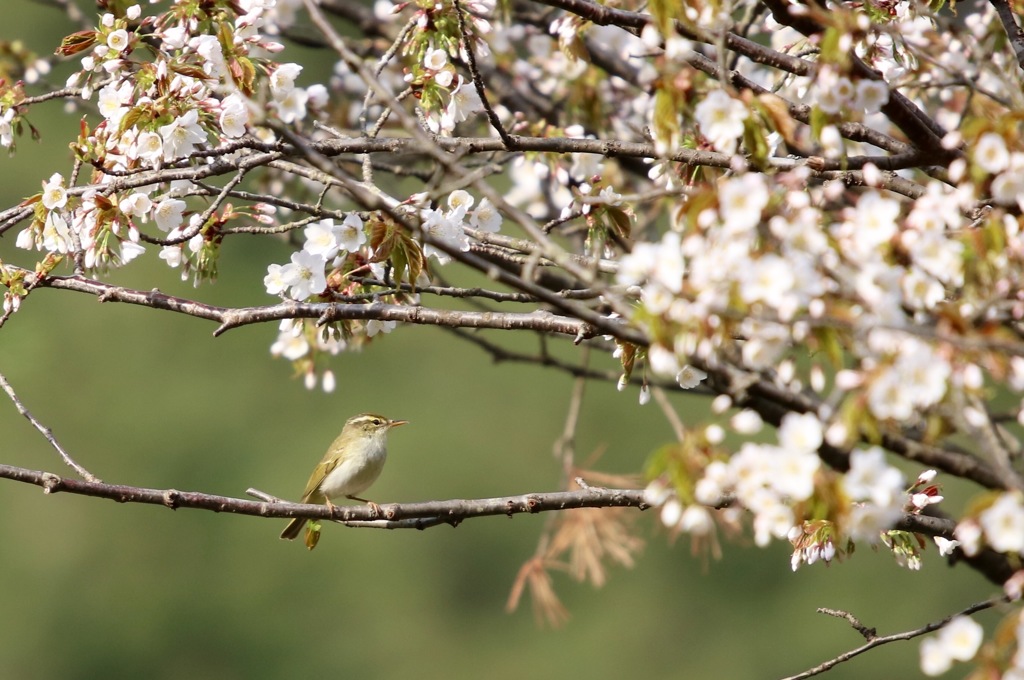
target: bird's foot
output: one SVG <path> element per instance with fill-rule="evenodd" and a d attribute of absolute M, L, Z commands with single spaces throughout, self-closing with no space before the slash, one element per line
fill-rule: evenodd
<path fill-rule="evenodd" d="M 379 518 L 383 517 L 383 512 L 380 505 L 370 500 L 354 496 L 348 496 L 349 499 L 358 501 L 366 503 L 371 509 L 373 513 L 374 518 Z"/>

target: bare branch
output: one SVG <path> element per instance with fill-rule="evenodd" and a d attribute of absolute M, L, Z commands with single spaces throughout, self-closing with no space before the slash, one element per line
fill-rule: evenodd
<path fill-rule="evenodd" d="M 0 477 L 39 486 L 48 494 L 61 492 L 108 499 L 123 503 L 135 503 L 164 506 L 171 509 L 188 508 L 244 515 L 277 518 L 301 518 L 350 522 L 354 521 L 371 522 L 376 519 L 375 510 L 368 506 L 334 506 L 269 501 L 263 502 L 197 492 L 148 488 L 66 479 L 52 473 L 0 464 Z M 568 510 L 581 508 L 632 507 L 642 510 L 647 508 L 642 490 L 592 487 L 578 491 L 530 493 L 512 496 L 482 499 L 460 499 L 400 504 L 396 503 L 379 504 L 385 519 L 389 521 L 435 519 L 447 524 L 456 525 L 466 518 Z M 413 523 L 408 528 L 424 528 Z"/>
<path fill-rule="evenodd" d="M 75 461 L 71 457 L 56 439 L 50 428 L 44 425 L 30 413 L 21 401 L 4 375 L 0 372 L 0 386 L 7 394 L 13 402 L 18 412 L 28 420 L 43 436 L 58 453 L 63 461 L 77 473 L 89 482 L 98 483 L 102 481 Z"/>
<path fill-rule="evenodd" d="M 664 389 L 659 386 L 653 386 L 652 391 L 653 397 L 658 404 L 670 425 L 678 441 L 683 442 L 685 438 L 685 427 L 669 400 Z"/>
<path fill-rule="evenodd" d="M 959 612 L 950 615 L 939 621 L 933 622 L 919 628 L 886 636 L 878 637 L 870 636 L 868 642 L 857 648 L 853 649 L 802 673 L 785 678 L 784 680 L 801 680 L 818 675 L 869 650 L 891 642 L 909 640 L 935 631 L 945 626 L 953 619 L 958 616 L 967 616 L 993 607 L 1010 600 L 1005 596 L 998 596 L 972 605 Z M 841 612 L 838 616 L 850 620 L 852 626 L 857 620 L 851 615 Z M 864 635 L 866 630 L 858 622 L 854 627 Z M 819 612 L 836 615 L 832 610 L 818 609 Z"/>
<path fill-rule="evenodd" d="M 852 614 L 846 611 L 833 609 L 823 607 L 818 609 L 816 612 L 847 620 L 853 628 L 863 636 L 866 640 L 871 641 L 877 637 L 876 630 L 865 626 Z"/>

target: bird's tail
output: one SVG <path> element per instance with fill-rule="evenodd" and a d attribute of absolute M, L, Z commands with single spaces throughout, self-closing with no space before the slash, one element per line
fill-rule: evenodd
<path fill-rule="evenodd" d="M 281 539 L 292 540 L 297 537 L 308 520 L 304 518 L 293 518 L 281 534 Z"/>

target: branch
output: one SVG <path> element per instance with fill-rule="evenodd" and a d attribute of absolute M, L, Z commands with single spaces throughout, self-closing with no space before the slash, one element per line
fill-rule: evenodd
<path fill-rule="evenodd" d="M 757 63 L 803 76 L 811 76 L 816 68 L 814 64 L 797 57 L 773 50 L 756 42 L 729 32 L 718 32 L 704 29 L 695 24 L 676 20 L 673 25 L 680 36 L 710 45 L 716 45 L 724 41 L 725 46 Z M 599 25 L 615 25 L 639 34 L 647 24 L 653 22 L 653 17 L 647 14 L 608 7 L 589 0 L 536 0 L 541 4 L 559 8 L 577 15 Z"/>
<path fill-rule="evenodd" d="M 0 374 L 0 386 L 12 400 L 18 412 L 28 420 L 43 436 L 58 453 L 63 461 L 82 477 L 90 482 L 97 483 L 102 482 L 99 478 L 93 475 L 81 465 L 74 461 L 56 439 L 50 428 L 45 426 L 31 414 L 23 404 L 3 374 Z"/>
<path fill-rule="evenodd" d="M 370 506 L 334 506 L 271 501 L 261 502 L 204 493 L 169 489 L 155 489 L 66 479 L 52 473 L 0 464 L 0 477 L 39 486 L 48 494 L 61 492 L 108 499 L 123 503 L 137 503 L 163 506 L 171 509 L 188 508 L 244 515 L 275 518 L 301 518 L 350 522 L 364 522 L 381 519 Z M 385 520 L 391 522 L 410 520 L 438 520 L 431 522 L 408 522 L 383 528 L 423 528 L 439 523 L 456 525 L 466 518 L 566 510 L 583 508 L 632 507 L 642 510 L 647 509 L 642 490 L 590 487 L 578 491 L 535 493 L 484 499 L 459 499 L 401 504 L 379 504 Z M 260 492 L 253 492 L 264 498 L 272 498 Z M 384 525 L 375 523 L 369 526 L 380 527 Z"/>
<path fill-rule="evenodd" d="M 730 32 L 721 34 L 677 21 L 674 26 L 681 36 L 715 46 L 721 41 L 727 48 L 756 62 L 801 76 L 813 77 L 815 66 L 809 62 L 773 50 Z M 897 90 L 890 90 L 890 101 L 881 109 L 890 119 L 937 162 L 947 161 L 957 156 L 960 152 L 944 150 L 939 143 L 946 132 Z M 638 32 L 653 19 L 649 15 L 607 7 L 587 0 L 538 0 L 543 3 L 578 15 L 600 25 L 615 25 Z M 766 2 L 780 24 L 789 25 L 806 34 L 819 33 L 824 29 L 809 18 L 801 24 L 800 19 L 789 16 L 788 6 L 778 0 Z M 853 54 L 851 60 L 858 75 L 867 79 L 878 79 L 878 75 Z"/>
<path fill-rule="evenodd" d="M 728 394 L 736 406 L 754 409 L 767 422 L 778 428 L 787 413 L 820 413 L 822 402 L 813 394 L 795 391 L 777 384 L 766 376 L 726 364 L 711 366 L 706 362 L 693 358 L 690 362 L 710 375 L 709 386 L 718 392 Z M 927 467 L 932 467 L 975 482 L 988 489 L 1006 489 L 1008 481 L 993 466 L 971 455 L 919 441 L 913 433 L 893 429 L 881 432 L 881 443 L 883 447 L 904 458 Z M 825 443 L 819 449 L 819 454 L 826 463 L 841 472 L 849 469 L 849 452 Z M 869 443 L 869 438 L 861 432 L 860 439 Z"/>
<path fill-rule="evenodd" d="M 305 148 L 283 142 L 265 143 L 250 139 L 223 145 L 214 149 L 196 151 L 185 160 L 214 159 L 211 163 L 187 167 L 168 167 L 157 170 L 145 169 L 117 172 L 105 168 L 101 170 L 109 177 L 105 182 L 68 188 L 68 196 L 78 196 L 93 190 L 105 196 L 150 185 L 178 181 L 198 182 L 205 179 L 246 171 L 267 165 L 300 175 L 300 167 L 280 165 L 284 157 L 301 157 L 311 151 L 329 158 L 350 154 L 430 155 L 434 153 L 481 154 L 506 151 L 505 143 L 500 138 L 442 138 L 428 142 L 401 137 L 396 138 L 361 138 L 331 139 L 305 143 Z M 666 156 L 658 154 L 653 144 L 606 139 L 585 139 L 554 137 L 525 137 L 516 135 L 514 139 L 515 151 L 560 154 L 587 153 L 612 158 L 659 159 L 699 166 L 731 168 L 735 161 L 727 154 L 704 150 L 676 149 Z M 770 167 L 780 170 L 791 170 L 798 167 L 810 168 L 813 176 L 829 179 L 842 178 L 848 183 L 863 184 L 858 172 L 838 172 L 832 163 L 821 162 L 820 167 L 812 167 L 805 159 L 771 157 L 766 162 Z M 33 215 L 32 206 L 18 205 L 0 211 L 0 234 Z M 887 175 L 885 187 L 913 198 L 924 191 L 916 183 Z M 870 161 L 882 165 L 889 163 L 884 157 L 864 158 L 852 161 L 852 165 L 862 165 Z M 315 181 L 331 184 L 331 175 L 339 171 L 334 167 L 331 174 L 316 174 Z M 230 160 L 227 158 L 244 149 L 252 152 Z M 498 196 L 491 196 L 495 206 L 505 202 Z M 237 189 L 229 188 L 228 195 L 237 195 Z M 275 197 L 259 198 L 273 203 Z"/>
<path fill-rule="evenodd" d="M 200 492 L 148 488 L 63 478 L 53 473 L 0 464 L 0 478 L 41 486 L 46 494 L 62 492 L 129 503 L 160 505 L 173 509 L 187 508 L 273 518 L 302 518 L 337 521 L 351 525 L 375 528 L 426 528 L 440 524 L 456 525 L 468 518 L 589 508 L 633 507 L 643 511 L 648 508 L 642 489 L 609 489 L 577 482 L 583 488 L 573 491 L 530 493 L 504 497 L 379 504 L 384 518 L 379 517 L 371 506 L 333 506 L 288 502 L 256 489 L 248 489 L 247 493 L 262 500 L 254 501 Z M 897 526 L 902 529 L 937 535 L 951 535 L 955 522 L 906 513 Z"/>
<path fill-rule="evenodd" d="M 712 376 L 707 386 L 716 393 L 729 395 L 736 407 L 753 409 L 767 422 L 778 428 L 786 413 L 820 413 L 822 402 L 810 393 L 792 391 L 763 376 L 725 364 L 713 366 L 692 356 L 691 363 Z M 986 488 L 995 489 L 1007 489 L 1009 480 L 990 464 L 967 453 L 921 442 L 909 433 L 892 430 L 881 433 L 883 447 L 904 458 L 927 467 L 933 467 L 953 475 L 973 481 Z M 597 371 L 565 362 L 547 355 L 529 355 L 510 351 L 469 334 L 459 333 L 460 337 L 476 344 L 489 353 L 495 362 L 509 361 L 527 363 L 556 368 L 575 376 L 611 381 L 617 380 L 620 373 L 615 371 Z M 835 470 L 844 471 L 849 468 L 848 452 L 824 443 L 819 450 L 820 457 Z M 675 391 L 679 389 L 678 385 L 666 383 L 657 386 Z"/>
<path fill-rule="evenodd" d="M 952 473 L 972 480 L 989 488 L 1002 488 L 998 472 L 969 455 L 927 446 L 903 436 L 887 435 L 887 441 L 896 453 L 929 467 L 949 466 Z M 521 362 L 556 368 L 573 376 L 612 382 L 618 381 L 619 371 L 599 371 L 561 361 L 547 354 L 529 355 L 509 351 L 482 338 L 453 327 L 450 332 L 482 348 L 497 364 L 504 361 Z M 970 557 L 957 548 L 950 560 L 951 565 L 962 561 L 993 583 L 1001 586 L 1017 569 L 1005 555 L 987 548 Z M 799 396 L 800 401 L 783 406 L 767 398 L 752 398 L 742 389 L 737 393 L 723 391 L 732 397 L 737 406 L 751 408 L 759 413 L 765 421 L 778 426 L 788 407 L 795 412 L 816 412 L 821 405 L 809 406 L 810 400 L 804 395 Z M 906 513 L 892 528 L 899 530 L 952 539 L 957 522 L 943 515 L 936 508 L 931 508 L 928 515 Z M 848 453 L 824 444 L 818 453 L 827 464 L 838 470 L 847 470 L 849 465 Z M 655 397 L 663 390 L 680 391 L 679 385 L 674 383 L 652 384 Z M 642 385 L 643 379 L 634 375 L 630 380 L 631 384 Z M 673 425 L 678 438 L 682 425 Z M 701 388 L 696 388 L 690 393 L 700 393 Z M 745 395 L 741 400 L 739 394 Z"/>
<path fill-rule="evenodd" d="M 994 8 L 1003 26 L 1010 43 L 1012 45 L 1019 67 L 1024 70 L 1024 32 L 1017 23 L 1015 12 L 1007 0 L 990 0 L 990 3 Z"/>
<path fill-rule="evenodd" d="M 1005 596 L 999 596 L 974 604 L 959 612 L 948 616 L 942 620 L 931 623 L 916 629 L 881 637 L 874 637 L 874 629 L 868 629 L 859 623 L 854 616 L 845 612 L 820 608 L 818 612 L 847 619 L 855 629 L 867 638 L 868 642 L 861 646 L 840 655 L 800 674 L 784 678 L 784 680 L 802 680 L 822 673 L 871 649 L 896 641 L 909 640 L 942 628 L 957 616 L 966 616 L 995 606 L 1001 603 L 1008 602 L 1009 598 Z"/>
<path fill-rule="evenodd" d="M 30 270 L 23 270 L 28 283 L 38 281 L 38 288 L 56 288 L 94 295 L 102 302 L 120 302 L 180 313 L 221 323 L 214 333 L 215 337 L 235 327 L 292 318 L 312 318 L 324 323 L 345 319 L 401 321 L 407 323 L 456 327 L 508 330 L 530 330 L 561 334 L 583 339 L 593 337 L 598 331 L 587 322 L 541 310 L 525 313 L 476 312 L 376 303 L 367 304 L 303 303 L 287 301 L 272 305 L 238 308 L 221 307 L 165 294 L 155 290 L 145 291 L 117 286 L 79 276 L 40 277 Z M 620 322 L 608 318 L 608 323 L 620 326 L 624 332 L 637 333 Z"/>
<path fill-rule="evenodd" d="M 416 219 L 396 209 L 400 202 L 378 190 L 372 190 L 348 177 L 325 157 L 287 128 L 274 128 L 301 149 L 322 177 L 316 180 L 326 184 L 334 180 L 344 187 L 354 200 L 368 210 L 381 210 L 411 235 L 417 235 L 423 243 L 434 247 L 453 259 L 498 281 L 526 293 L 530 294 L 588 325 L 586 334 L 578 337 L 583 338 L 600 333 L 613 335 L 634 344 L 647 346 L 648 340 L 645 334 L 630 326 L 585 306 L 575 304 L 549 290 L 530 281 L 505 271 L 471 252 L 465 252 L 458 247 L 423 230 Z M 583 281 L 590 280 L 585 269 L 575 264 L 572 256 L 551 242 L 530 216 L 506 203 L 503 197 L 481 180 L 475 184 L 476 188 L 507 216 L 511 217 L 527 231 L 543 249 L 542 254 L 552 259 L 556 264 Z M 457 175 L 463 173 L 448 157 L 428 143 L 428 152 L 436 155 L 439 162 Z M 630 310 L 623 307 L 619 315 L 628 319 Z M 315 9 L 310 0 L 305 0 L 311 12 Z M 416 136 L 423 133 L 416 128 L 411 130 Z M 610 297 L 606 301 L 614 306 L 614 298 Z"/>
<path fill-rule="evenodd" d="M 947 150 L 942 147 L 941 142 L 947 132 L 916 106 L 912 101 L 895 89 L 891 88 L 889 100 L 881 107 L 881 111 L 909 138 L 916 148 L 926 155 L 928 159 L 936 163 L 946 164 L 961 154 L 958 150 Z M 810 15 L 795 15 L 790 12 L 790 5 L 783 0 L 765 0 L 765 4 L 772 12 L 773 16 L 778 23 L 791 27 L 809 37 L 823 33 L 826 28 Z M 869 80 L 882 80 L 879 74 L 866 64 L 851 50 L 849 56 L 851 72 L 859 78 Z"/>
<path fill-rule="evenodd" d="M 477 63 L 472 43 L 474 38 L 467 31 L 464 12 L 458 0 L 454 0 L 454 6 L 457 17 L 463 48 L 465 52 L 467 64 L 471 74 L 473 84 L 482 103 L 489 122 L 507 148 L 512 148 L 514 141 L 502 124 L 497 114 L 490 103 Z"/>

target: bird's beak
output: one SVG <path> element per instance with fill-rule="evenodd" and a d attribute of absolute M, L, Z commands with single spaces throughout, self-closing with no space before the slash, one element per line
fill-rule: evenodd
<path fill-rule="evenodd" d="M 389 425 L 389 429 L 392 428 L 406 424 L 410 421 L 400 420 L 392 420 Z"/>

